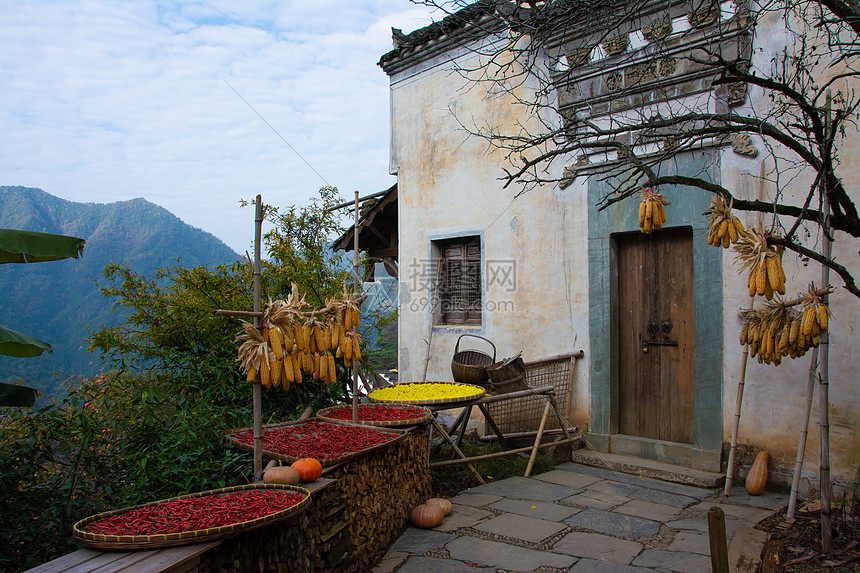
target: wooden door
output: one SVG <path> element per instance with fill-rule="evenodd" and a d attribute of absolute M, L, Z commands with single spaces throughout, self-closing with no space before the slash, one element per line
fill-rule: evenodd
<path fill-rule="evenodd" d="M 619 387 L 619 431 L 623 434 L 688 444 L 693 444 L 693 382 L 694 314 L 692 229 L 664 229 L 649 235 L 638 233 L 621 235 L 615 238 L 617 250 L 617 283 Z"/>

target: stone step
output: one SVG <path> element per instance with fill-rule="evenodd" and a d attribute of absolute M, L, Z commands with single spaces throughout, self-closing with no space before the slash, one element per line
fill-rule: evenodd
<path fill-rule="evenodd" d="M 721 487 L 724 482 L 725 475 L 647 459 L 623 455 L 599 452 L 588 449 L 580 449 L 571 451 L 571 461 L 580 464 L 615 471 L 622 473 L 654 478 L 665 481 L 707 488 L 714 488 Z"/>

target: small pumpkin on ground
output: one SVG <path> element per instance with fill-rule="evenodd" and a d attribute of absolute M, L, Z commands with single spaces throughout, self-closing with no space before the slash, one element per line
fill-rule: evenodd
<path fill-rule="evenodd" d="M 301 482 L 309 482 L 314 481 L 321 476 L 322 470 L 322 466 L 320 462 L 313 458 L 302 458 L 291 464 L 291 467 L 297 471 Z"/>
<path fill-rule="evenodd" d="M 767 467 L 769 459 L 769 453 L 766 451 L 761 451 L 756 457 L 754 462 L 747 476 L 745 485 L 747 492 L 751 495 L 758 495 L 763 491 L 768 479 L 768 472 Z"/>
<path fill-rule="evenodd" d="M 444 516 L 448 516 L 452 513 L 453 507 L 452 503 L 448 500 L 443 498 L 429 498 L 425 503 L 429 505 L 437 505 L 442 509 Z"/>
<path fill-rule="evenodd" d="M 294 468 L 286 466 L 281 466 L 279 467 L 273 467 L 266 470 L 263 475 L 263 482 L 268 483 L 296 485 L 300 480 L 299 472 Z"/>
<path fill-rule="evenodd" d="M 419 528 L 428 529 L 436 527 L 442 524 L 445 515 L 441 507 L 437 505 L 424 503 L 414 508 L 411 514 L 411 520 L 414 525 Z"/>

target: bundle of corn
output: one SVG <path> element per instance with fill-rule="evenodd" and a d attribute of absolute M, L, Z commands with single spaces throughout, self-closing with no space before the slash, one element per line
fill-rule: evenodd
<path fill-rule="evenodd" d="M 749 296 L 759 295 L 764 297 L 768 300 L 772 300 L 774 293 L 785 294 L 785 282 L 786 278 L 782 264 L 782 247 L 772 248 L 767 243 L 767 235 L 763 230 L 750 228 L 739 237 L 734 247 L 737 257 L 741 262 L 741 273 L 749 271 L 748 280 Z"/>
<path fill-rule="evenodd" d="M 666 220 L 666 214 L 663 206 L 670 204 L 663 195 L 655 192 L 648 186 L 643 186 L 640 195 L 642 199 L 639 206 L 638 219 L 639 227 L 642 233 L 650 234 L 653 229 L 661 229 Z"/>
<path fill-rule="evenodd" d="M 741 237 L 745 236 L 745 229 L 740 220 L 735 216 L 733 216 L 731 204 L 726 202 L 722 196 L 714 195 L 709 209 L 702 214 L 709 216 L 708 225 L 709 232 L 708 237 L 708 244 L 725 248 L 729 248 L 732 243 L 737 243 Z"/>
<path fill-rule="evenodd" d="M 741 345 L 749 344 L 750 356 L 757 357 L 760 363 L 779 365 L 783 357 L 796 358 L 802 356 L 812 347 L 818 346 L 820 334 L 827 326 L 829 311 L 819 300 L 819 294 L 811 284 L 809 290 L 798 299 L 791 301 L 785 301 L 778 295 L 773 301 L 765 303 L 764 309 L 742 311 L 740 315 L 742 323 L 739 339 Z"/>
<path fill-rule="evenodd" d="M 342 358 L 346 367 L 361 356 L 359 335 L 356 329 L 359 324 L 358 308 L 362 298 L 344 291 L 342 299 L 327 299 L 325 308 L 314 311 L 304 311 L 308 304 L 303 297 L 299 297 L 297 287 L 293 284 L 293 291 L 286 301 L 280 300 L 270 301 L 262 313 L 262 329 L 258 330 L 247 322 L 242 322 L 243 331 L 237 338 L 242 341 L 237 357 L 250 383 L 259 374 L 263 387 L 280 387 L 287 391 L 292 383 L 301 383 L 303 372 L 327 385 L 333 383 L 337 377 L 335 357 Z"/>

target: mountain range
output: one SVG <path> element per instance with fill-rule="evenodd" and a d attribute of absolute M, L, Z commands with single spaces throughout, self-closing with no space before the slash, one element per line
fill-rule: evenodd
<path fill-rule="evenodd" d="M 177 265 L 188 267 L 203 265 L 211 267 L 236 260 L 240 256 L 213 235 L 185 223 L 165 209 L 141 198 L 111 203 L 77 203 L 53 196 L 40 189 L 15 186 L 0 186 L 0 228 L 23 230 L 74 236 L 85 239 L 86 243 L 82 258 L 42 263 L 0 265 L 0 325 L 38 338 L 51 344 L 54 352 L 34 358 L 15 358 L 0 356 L 0 381 L 14 383 L 22 380 L 42 393 L 41 403 L 49 396 L 60 399 L 64 393 L 62 382 L 72 376 L 93 376 L 102 369 L 98 356 L 87 353 L 85 340 L 90 330 L 103 325 L 117 325 L 123 318 L 122 310 L 111 310 L 112 301 L 103 297 L 96 283 L 106 264 L 113 262 L 126 263 L 136 272 L 151 276 L 158 268 Z"/>

